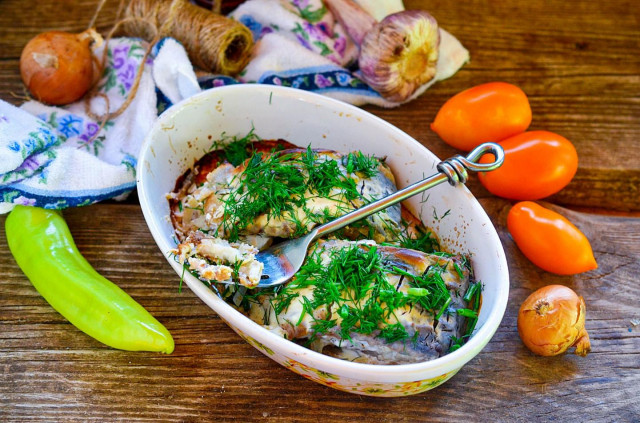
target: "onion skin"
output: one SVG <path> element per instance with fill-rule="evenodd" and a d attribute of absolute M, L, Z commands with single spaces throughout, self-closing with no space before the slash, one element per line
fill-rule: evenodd
<path fill-rule="evenodd" d="M 38 35 L 28 42 L 22 52 L 20 60 L 20 71 L 23 82 L 32 95 L 39 101 L 54 105 L 63 105 L 71 103 L 80 99 L 87 93 L 93 82 L 93 58 L 90 44 L 94 41 L 101 38 L 94 30 L 90 29 L 80 34 L 75 34 L 58 31 L 45 32 Z"/>
<path fill-rule="evenodd" d="M 520 337 L 527 348 L 537 355 L 546 356 L 553 356 L 565 353 L 570 347 L 575 347 L 575 355 L 586 356 L 591 350 L 589 336 L 585 329 L 585 322 L 586 308 L 583 298 L 579 296 L 570 288 L 560 285 L 550 285 L 539 289 L 530 295 L 522 304 L 519 311 L 517 326 Z"/>

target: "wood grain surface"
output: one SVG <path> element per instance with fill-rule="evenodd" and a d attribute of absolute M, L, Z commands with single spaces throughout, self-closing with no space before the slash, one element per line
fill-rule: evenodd
<path fill-rule="evenodd" d="M 640 328 L 631 322 L 640 319 L 640 12 L 635 2 L 479 0 L 461 2 L 405 0 L 406 7 L 429 9 L 444 28 L 456 35 L 471 52 L 471 62 L 449 80 L 438 83 L 417 100 L 395 109 L 364 108 L 406 131 L 442 158 L 458 153 L 428 129 L 438 109 L 451 95 L 479 83 L 501 80 L 518 84 L 529 96 L 534 114 L 531 129 L 548 129 L 573 140 L 580 157 L 579 171 L 569 186 L 547 200 L 586 233 L 592 244 L 600 268 L 582 275 L 559 277 L 536 269 L 515 247 L 504 225 L 510 202 L 493 197 L 473 178 L 469 184 L 497 227 L 509 261 L 511 284 L 508 308 L 497 332 L 485 349 L 444 385 L 426 393 L 405 398 L 386 399 L 347 394 L 310 382 L 274 363 L 242 340 L 187 288 L 178 291 L 179 280 L 157 248 L 147 228 L 134 194 L 125 204 L 106 203 L 64 212 L 80 251 L 96 269 L 135 298 L 170 330 L 177 344 L 173 355 L 112 350 L 78 331 L 47 304 L 21 272 L 7 248 L 4 230 L 0 230 L 0 421 L 123 422 L 174 421 L 367 421 L 640 421 Z M 523 346 L 515 329 L 518 306 L 535 289 L 553 283 L 568 285 L 585 298 L 592 351 L 586 358 L 569 355 L 551 358 L 536 357 Z M 43 30 L 84 30 L 94 12 L 98 0 L 1 0 L 0 5 L 0 99 L 19 105 L 24 95 L 17 60 L 26 41 Z M 108 0 L 97 22 L 102 31 L 113 22 L 118 1 Z"/>
<path fill-rule="evenodd" d="M 101 204 L 63 213 L 82 253 L 92 265 L 142 304 L 172 332 L 177 346 L 172 355 L 117 351 L 108 348 L 74 328 L 42 299 L 14 262 L 7 248 L 1 248 L 0 309 L 0 412 L 8 421 L 112 421 L 222 421 L 226 420 L 323 421 L 396 421 L 461 420 L 474 416 L 480 421 L 562 421 L 570 416 L 583 416 L 585 421 L 636 421 L 640 414 L 640 327 L 634 327 L 630 320 L 640 318 L 638 275 L 640 271 L 640 220 L 559 210 L 573 221 L 592 239 L 599 269 L 574 277 L 553 276 L 534 267 L 519 253 L 504 228 L 509 202 L 493 198 L 481 201 L 495 223 L 507 253 L 511 282 L 508 308 L 499 329 L 487 347 L 448 382 L 433 391 L 407 398 L 385 399 L 347 394 L 310 382 L 276 364 L 242 340 L 187 288 L 179 292 L 179 279 L 162 256 L 148 232 L 138 205 Z M 550 358 L 537 357 L 524 348 L 515 329 L 518 306 L 533 290 L 551 283 L 567 284 L 584 297 L 587 305 L 587 329 L 591 337 L 593 351 L 585 358 L 572 355 Z M 7 245 L 2 231 L 0 245 Z"/>

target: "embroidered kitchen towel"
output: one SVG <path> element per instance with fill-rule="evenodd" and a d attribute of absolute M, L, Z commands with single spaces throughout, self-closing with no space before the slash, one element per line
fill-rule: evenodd
<path fill-rule="evenodd" d="M 356 105 L 373 104 L 385 107 L 394 107 L 400 104 L 386 100 L 358 78 L 358 72 L 351 70 L 357 59 L 358 49 L 342 27 L 323 5 L 322 0 L 248 0 L 233 11 L 230 16 L 244 24 L 252 31 L 256 43 L 252 59 L 238 79 L 242 82 L 254 82 L 295 87 L 320 93 Z M 416 91 L 406 102 L 415 99 L 434 83 L 452 76 L 469 60 L 469 53 L 453 35 L 442 29 L 436 77 Z M 381 0 L 358 0 L 365 8 L 382 9 Z M 395 12 L 402 9 L 401 2 L 393 1 Z M 218 81 L 218 85 L 230 82 Z"/>
<path fill-rule="evenodd" d="M 165 39 L 154 47 L 152 58 L 148 58 L 134 100 L 121 115 L 109 121 L 101 128 L 98 122 L 86 113 L 83 101 L 63 107 L 51 107 L 35 101 L 26 102 L 19 109 L 0 100 L 0 213 L 6 213 L 17 203 L 57 209 L 91 204 L 105 199 L 123 197 L 136 187 L 135 170 L 139 150 L 146 134 L 157 116 L 156 90 L 173 103 L 200 91 L 193 69 L 182 46 L 173 39 Z M 115 111 L 123 104 L 132 88 L 138 68 L 143 60 L 146 44 L 139 39 L 121 38 L 110 40 L 108 47 L 108 62 L 98 89 L 108 98 L 108 105 L 102 97 L 92 98 L 91 111 L 100 117 L 107 109 Z M 101 57 L 101 47 L 96 50 L 96 57 Z"/>
<path fill-rule="evenodd" d="M 18 109 L 0 100 L 0 213 L 8 212 L 15 204 L 29 204 L 49 208 L 62 208 L 91 204 L 108 198 L 124 198 L 135 186 L 135 170 L 139 149 L 156 116 L 167 107 L 204 89 L 236 83 L 262 83 L 294 87 L 319 93 L 357 105 L 372 104 L 392 108 L 399 104 L 387 101 L 358 78 L 357 70 L 353 68 L 359 51 L 341 26 L 319 0 L 247 0 L 231 13 L 232 17 L 250 28 L 257 42 L 252 59 L 237 79 L 214 75 L 196 78 L 184 48 L 173 39 L 164 39 L 154 47 L 152 56 L 148 58 L 135 99 L 121 115 L 102 126 L 86 113 L 83 101 L 64 107 L 50 107 L 34 101 L 27 102 Z M 91 110 L 99 116 L 107 109 L 116 110 L 127 98 L 145 51 L 145 43 L 136 39 L 120 38 L 109 42 L 108 64 L 99 86 L 108 99 L 108 106 L 100 96 L 92 99 Z M 452 76 L 469 58 L 469 53 L 454 36 L 441 29 L 440 52 L 436 78 L 418 90 L 407 102 L 422 94 L 432 83 Z M 357 0 L 379 11 L 379 0 Z M 392 8 L 402 9 L 401 1 L 395 0 Z"/>

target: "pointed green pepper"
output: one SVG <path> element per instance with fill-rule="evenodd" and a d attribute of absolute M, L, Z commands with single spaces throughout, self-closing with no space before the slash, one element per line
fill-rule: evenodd
<path fill-rule="evenodd" d="M 155 351 L 170 354 L 174 349 L 174 341 L 167 329 L 124 291 L 98 273 L 86 260 L 77 249 L 66 222 L 58 212 L 35 207 L 16 205 L 5 221 L 6 235 L 9 247 L 17 263 L 34 286 L 50 305 L 74 325 L 88 335 L 113 348 L 132 351 Z"/>

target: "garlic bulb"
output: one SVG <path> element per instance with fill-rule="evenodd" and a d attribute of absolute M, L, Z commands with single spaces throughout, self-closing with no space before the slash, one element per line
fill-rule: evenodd
<path fill-rule="evenodd" d="M 367 32 L 378 22 L 360 6 L 352 0 L 324 0 L 325 3 L 335 17 L 345 29 L 350 38 L 359 46 Z"/>
<path fill-rule="evenodd" d="M 424 11 L 418 10 L 411 10 L 390 15 L 377 24 L 367 33 L 362 42 L 358 61 L 363 80 L 370 86 L 388 100 L 398 102 L 406 100 L 421 86 L 435 77 L 438 58 L 438 50 L 440 38 L 437 22 L 431 15 Z"/>
<path fill-rule="evenodd" d="M 391 14 L 378 22 L 361 7 L 352 0 L 323 0 L 339 22 L 344 26 L 348 34 L 360 48 L 358 61 L 362 80 L 388 100 L 396 102 L 405 101 L 421 86 L 435 77 L 437 64 L 440 38 L 438 25 L 435 19 L 428 12 L 420 10 L 409 10 Z"/>

